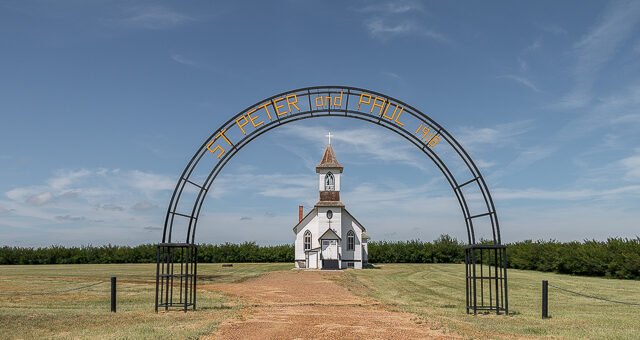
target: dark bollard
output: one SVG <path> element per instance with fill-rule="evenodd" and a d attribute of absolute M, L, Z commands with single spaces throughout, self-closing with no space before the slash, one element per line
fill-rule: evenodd
<path fill-rule="evenodd" d="M 116 277 L 111 277 L 111 312 L 116 312 Z"/>
<path fill-rule="evenodd" d="M 542 284 L 542 318 L 544 319 L 548 318 L 548 281 L 543 279 Z"/>

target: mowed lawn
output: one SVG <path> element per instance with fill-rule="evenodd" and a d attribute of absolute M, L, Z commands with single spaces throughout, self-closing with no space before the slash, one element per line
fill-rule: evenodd
<path fill-rule="evenodd" d="M 19 296 L 13 297 L 0 296 L 0 339 L 78 338 L 129 338 L 139 339 L 162 338 L 194 338 L 211 333 L 223 321 L 234 317 L 242 305 L 215 291 L 198 290 L 198 312 L 185 312 L 154 313 L 155 282 L 155 264 L 97 264 L 92 265 L 52 265 L 0 266 L 0 294 L 43 292 L 62 290 L 87 285 L 113 276 L 117 276 L 117 313 L 110 313 L 110 286 L 108 282 L 90 288 L 62 294 L 24 297 Z M 292 269 L 292 264 L 236 264 L 231 268 L 222 268 L 220 264 L 198 264 L 199 279 L 201 284 L 235 282 L 258 276 L 265 271 Z"/>
<path fill-rule="evenodd" d="M 465 270 L 463 265 L 455 264 L 385 264 L 376 269 L 358 271 L 350 269 L 344 283 L 355 292 L 372 296 L 384 303 L 419 315 L 435 326 L 473 338 L 535 337 L 606 339 L 640 339 L 640 306 L 630 306 L 596 300 L 574 295 L 549 287 L 549 309 L 550 319 L 541 320 L 541 280 L 548 280 L 551 284 L 568 289 L 610 299 L 640 303 L 640 281 L 573 276 L 520 270 L 509 270 L 509 316 L 499 315 L 467 315 L 465 307 Z"/>
<path fill-rule="evenodd" d="M 599 339 L 603 338 L 634 339 L 640 337 L 640 306 L 628 306 L 584 298 L 550 288 L 550 319 L 540 319 L 541 280 L 545 279 L 558 286 L 617 300 L 640 302 L 640 282 L 570 276 L 528 271 L 509 270 L 509 299 L 511 316 L 466 315 L 464 305 L 464 266 L 457 264 L 384 264 L 375 269 L 349 270 L 337 281 L 357 294 L 369 295 L 394 308 L 418 314 L 432 327 L 464 335 L 469 338 L 516 338 L 523 337 L 582 338 Z M 222 321 L 237 318 L 243 302 L 208 289 L 198 289 L 198 312 L 185 312 L 153 313 L 155 264 L 107 264 L 103 265 L 68 265 L 0 266 L 0 294 L 42 292 L 74 288 L 116 276 L 118 280 L 118 313 L 109 313 L 109 282 L 86 289 L 63 294 L 25 297 L 12 297 L 0 296 L 0 338 L 194 338 L 212 333 Z M 236 264 L 231 268 L 222 268 L 220 264 L 199 264 L 198 269 L 200 284 L 239 282 L 268 271 L 292 269 L 292 263 L 278 264 Z"/>

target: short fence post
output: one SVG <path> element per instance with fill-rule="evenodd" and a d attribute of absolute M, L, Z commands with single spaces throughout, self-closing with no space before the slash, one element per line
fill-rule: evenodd
<path fill-rule="evenodd" d="M 543 279 L 542 284 L 542 317 L 543 319 L 548 318 L 548 281 Z"/>
<path fill-rule="evenodd" d="M 116 277 L 111 277 L 111 312 L 116 312 Z"/>

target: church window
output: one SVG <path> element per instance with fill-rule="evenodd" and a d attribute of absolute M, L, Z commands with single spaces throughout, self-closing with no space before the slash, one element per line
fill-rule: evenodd
<path fill-rule="evenodd" d="M 325 177 L 325 191 L 331 191 L 335 190 L 335 180 L 333 174 L 330 172 L 328 172 Z"/>
<path fill-rule="evenodd" d="M 307 230 L 304 235 L 304 250 L 308 250 L 311 249 L 311 235 L 310 231 Z"/>
<path fill-rule="evenodd" d="M 355 248 L 355 236 L 353 231 L 349 231 L 347 234 L 347 250 L 354 250 Z"/>

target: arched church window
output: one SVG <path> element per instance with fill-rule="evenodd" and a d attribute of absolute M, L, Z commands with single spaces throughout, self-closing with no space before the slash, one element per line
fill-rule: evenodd
<path fill-rule="evenodd" d="M 307 230 L 304 235 L 304 250 L 312 249 L 311 248 L 311 232 L 308 230 Z"/>
<path fill-rule="evenodd" d="M 355 235 L 353 231 L 351 229 L 347 234 L 347 250 L 354 250 L 355 248 Z"/>
<path fill-rule="evenodd" d="M 335 190 L 335 180 L 333 174 L 330 172 L 328 172 L 325 177 L 325 191 L 331 191 Z"/>

